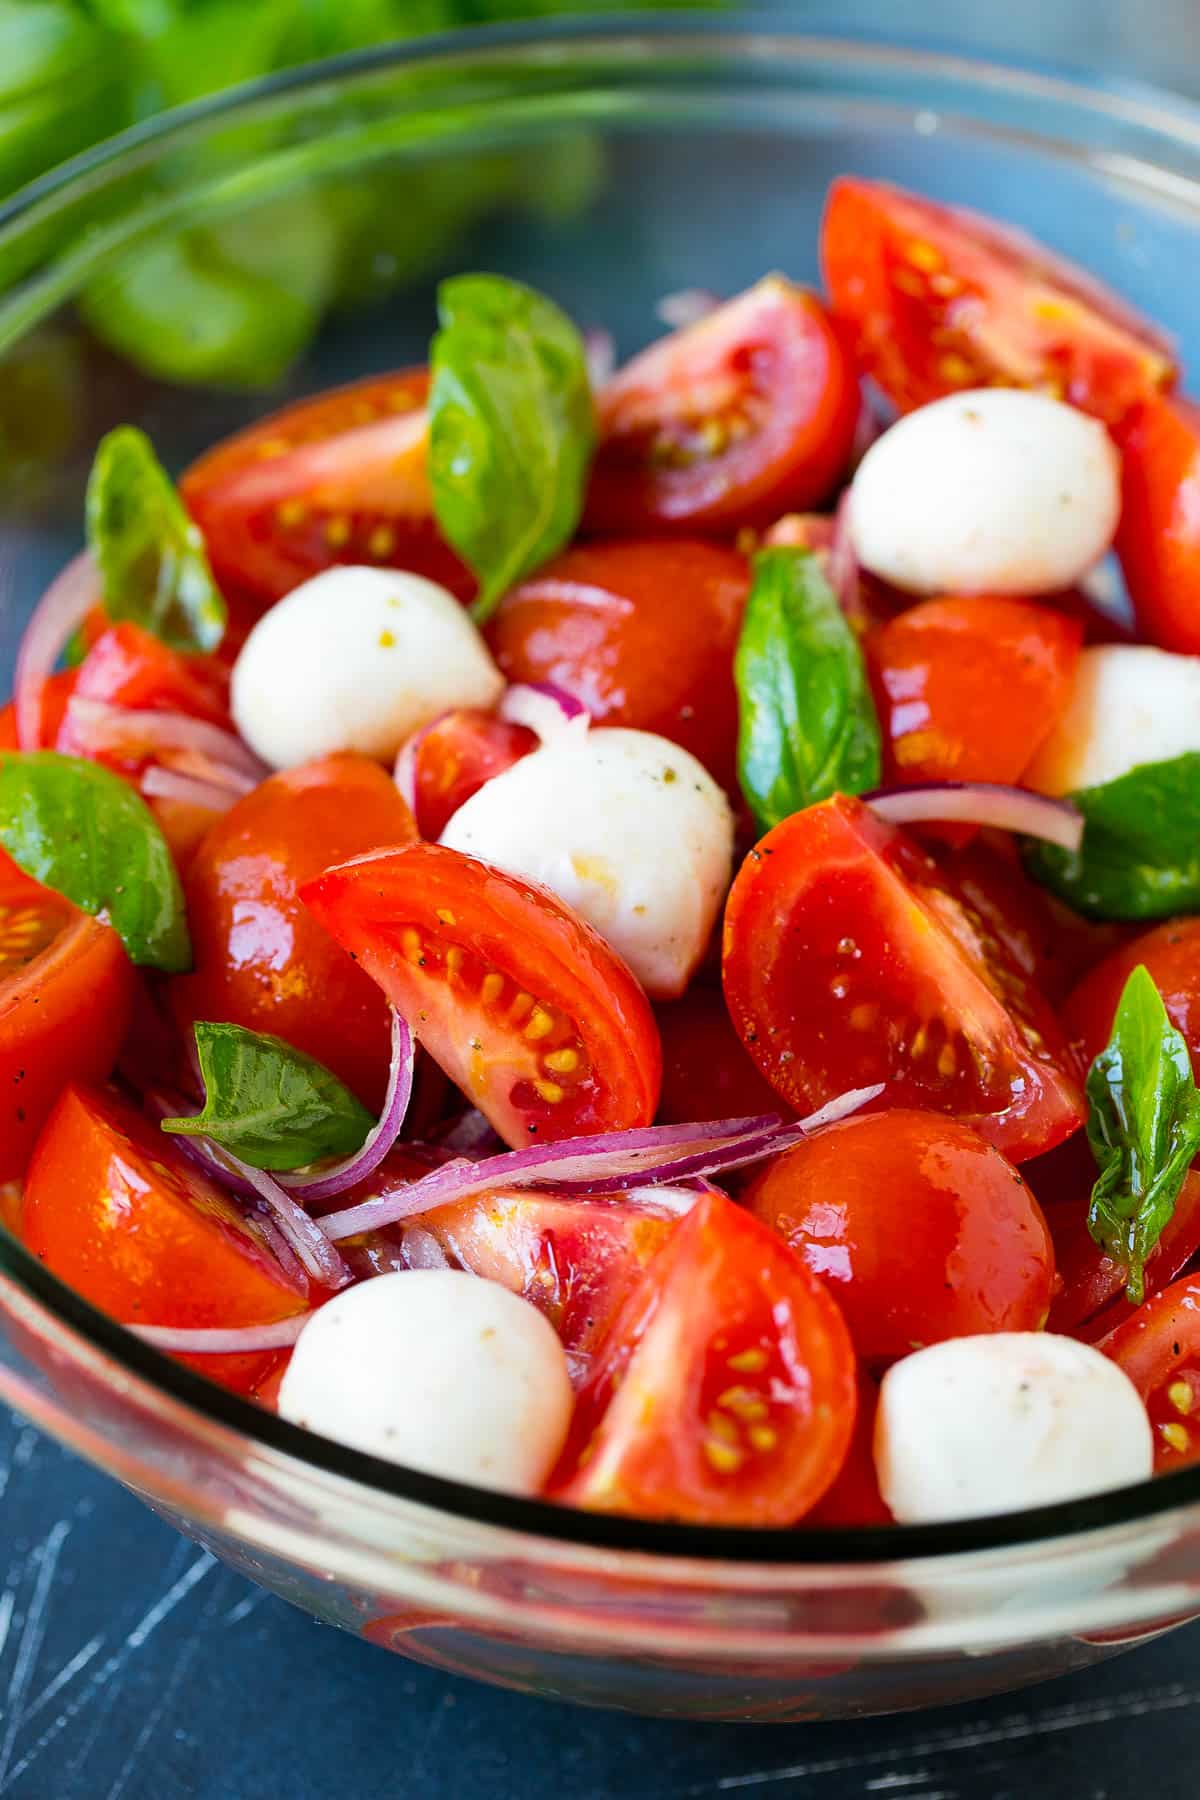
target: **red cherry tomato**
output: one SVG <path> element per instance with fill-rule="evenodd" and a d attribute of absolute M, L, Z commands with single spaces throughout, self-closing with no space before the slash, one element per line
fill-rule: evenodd
<path fill-rule="evenodd" d="M 76 673 L 75 694 L 83 698 L 138 710 L 178 712 L 229 729 L 229 670 L 214 657 L 178 653 L 132 622 L 124 622 L 106 629 L 91 647 Z M 58 748 L 68 753 L 80 753 L 68 719 L 58 736 Z"/>
<path fill-rule="evenodd" d="M 42 747 L 51 748 L 55 746 L 63 721 L 67 705 L 75 690 L 77 677 L 77 670 L 65 670 L 52 674 L 48 679 L 43 693 L 42 710 Z M 0 750 L 16 750 L 20 748 L 17 731 L 15 702 L 8 702 L 0 711 Z"/>
<path fill-rule="evenodd" d="M 861 1367 L 858 1376 L 857 1403 L 854 1431 L 846 1461 L 834 1483 L 803 1521 L 804 1526 L 869 1527 L 891 1524 L 893 1516 L 880 1491 L 874 1460 L 874 1433 L 879 1400 L 879 1387 Z"/>
<path fill-rule="evenodd" d="M 858 378 L 842 340 L 815 296 L 773 275 L 708 316 L 650 346 L 617 373 L 597 397 L 600 439 L 585 511 L 587 528 L 624 535 L 650 531 L 734 531 L 745 525 L 766 525 L 782 511 L 807 509 L 825 499 L 848 463 L 859 412 Z"/>
<path fill-rule="evenodd" d="M 721 989 L 695 984 L 681 999 L 655 1007 L 663 1047 L 663 1075 L 659 1121 L 685 1123 L 697 1120 L 756 1116 L 781 1111 L 779 1098 L 751 1060 L 732 1023 Z"/>
<path fill-rule="evenodd" d="M 478 709 L 461 709 L 445 714 L 420 734 L 416 747 L 413 773 L 416 823 L 422 837 L 437 839 L 454 813 L 484 785 L 538 746 L 534 732 Z"/>
<path fill-rule="evenodd" d="M 904 412 L 957 390 L 996 384 L 1032 388 L 1060 397 L 1110 422 L 1119 419 L 1132 404 L 1174 380 L 1174 363 L 1160 336 L 1098 283 L 1026 236 L 968 211 L 934 203 L 886 184 L 843 176 L 830 189 L 821 232 L 821 263 L 834 312 L 855 327 L 861 364 Z"/>
<path fill-rule="evenodd" d="M 515 1146 L 648 1124 L 655 1115 L 661 1079 L 661 1049 L 650 1005 L 627 967 L 598 934 L 551 893 L 447 847 L 423 843 L 369 857 L 330 870 L 301 891 L 316 919 L 356 958 L 410 1023 L 419 1041 L 508 1143 Z"/>
<path fill-rule="evenodd" d="M 330 864 L 379 847 L 407 842 L 416 834 L 412 816 L 387 772 L 365 756 L 345 753 L 274 775 L 241 800 L 213 826 L 188 870 L 185 885 L 193 947 L 193 972 L 171 979 L 170 996 L 177 1019 L 186 1029 L 196 1020 L 225 1020 L 279 1036 L 326 1064 L 372 1108 L 381 1103 L 389 1062 L 389 1012 L 374 983 L 358 968 L 300 902 L 300 886 Z"/>
<path fill-rule="evenodd" d="M 694 539 L 617 541 L 574 546 L 506 596 L 486 632 L 494 657 L 510 682 L 552 682 L 580 699 L 598 723 L 655 732 L 693 752 L 725 787 L 736 787 L 737 698 L 733 679 L 733 658 L 749 586 L 747 561 L 730 549 Z"/>
<path fill-rule="evenodd" d="M 1168 1015 L 1187 1043 L 1194 1071 L 1200 1079 L 1200 918 L 1183 918 L 1170 920 L 1133 938 L 1091 969 L 1069 995 L 1062 1016 L 1067 1034 L 1085 1070 L 1109 1041 L 1117 1008 L 1126 982 L 1137 966 L 1146 967 L 1161 995 Z"/>
<path fill-rule="evenodd" d="M 251 1220 L 242 1215 L 227 1194 L 192 1165 L 171 1139 L 110 1092 L 73 1085 L 63 1092 L 41 1135 L 27 1174 L 21 1218 L 21 1233 L 30 1250 L 89 1301 L 123 1323 L 188 1328 L 230 1328 L 273 1323 L 305 1309 L 312 1299 L 277 1263 Z M 181 1358 L 222 1384 L 244 1392 L 250 1390 L 277 1359 L 277 1351 Z"/>
<path fill-rule="evenodd" d="M 1107 927 L 1094 927 L 1066 909 L 1028 879 L 1007 835 L 985 831 L 973 838 L 965 847 L 935 852 L 967 904 L 983 919 L 989 932 L 997 937 L 1032 985 L 1056 1005 L 1067 992 L 1081 963 L 1101 955 L 1110 943 Z"/>
<path fill-rule="evenodd" d="M 129 1024 L 137 977 L 113 928 L 82 913 L 58 895 L 27 878 L 5 857 L 0 864 L 0 1183 L 22 1174 L 38 1133 L 64 1084 L 72 1080 L 104 1079 L 111 1072 Z"/>
<path fill-rule="evenodd" d="M 749 1214 L 719 1195 L 703 1196 L 648 1268 L 613 1327 L 580 1396 L 564 1459 L 550 1489 L 552 1497 L 589 1509 L 705 1523 L 783 1526 L 800 1519 L 827 1491 L 845 1462 L 853 1431 L 856 1397 L 854 1354 L 837 1306 L 799 1258 Z"/>
<path fill-rule="evenodd" d="M 1200 483 L 1200 406 L 1179 397 L 1152 397 L 1133 410 L 1117 432 L 1123 467 L 1122 513 L 1115 545 L 1141 637 L 1171 651 L 1200 654 L 1200 510 L 1195 499 Z"/>
<path fill-rule="evenodd" d="M 331 565 L 370 563 L 409 569 L 445 584 L 464 598 L 473 592 L 473 580 L 437 532 L 426 466 L 428 371 L 411 368 L 323 394 L 272 415 L 216 447 L 192 466 L 181 482 L 182 497 L 203 533 L 217 580 L 270 602 Z"/>
<path fill-rule="evenodd" d="M 1137 1312 L 1124 1295 L 1129 1272 L 1123 1265 L 1104 1255 L 1089 1231 L 1087 1221 L 1090 1194 L 1098 1173 L 1085 1141 L 1079 1158 L 1088 1164 L 1084 1178 L 1077 1182 L 1071 1198 L 1063 1198 L 1046 1207 L 1061 1287 L 1052 1304 L 1048 1321 L 1049 1329 L 1094 1341 Z M 1166 1287 L 1185 1268 L 1200 1247 L 1200 1173 L 1192 1171 L 1186 1176 L 1173 1212 L 1145 1266 L 1145 1291 L 1151 1296 Z"/>
<path fill-rule="evenodd" d="M 1200 1278 L 1191 1275 L 1172 1284 L 1136 1310 L 1135 1315 L 1102 1340 L 1099 1347 L 1123 1368 L 1138 1390 L 1147 1407 L 1155 1436 L 1155 1472 L 1164 1473 L 1200 1459 Z"/>
<path fill-rule="evenodd" d="M 1054 1262 L 1050 1236 L 1040 1208 L 1015 1168 L 967 1126 L 927 1112 L 898 1110 L 848 1120 L 812 1137 L 774 1161 L 748 1188 L 742 1201 L 800 1255 L 837 1297 L 860 1359 L 879 1370 L 919 1347 L 952 1338 L 991 1332 L 1039 1330 L 1045 1323 L 1053 1290 Z"/>
<path fill-rule="evenodd" d="M 881 821 L 859 801 L 839 796 L 785 819 L 751 851 L 732 887 L 724 926 L 724 982 L 731 1015 L 751 1055 L 779 1094 L 803 1113 L 849 1089 L 887 1083 L 877 1106 L 912 1106 L 956 1115 L 1016 1161 L 1037 1154 L 1069 1135 L 1084 1117 L 1083 1100 L 1067 1064 L 1067 1050 L 1052 1014 L 986 919 L 972 907 L 945 867 L 940 869 L 907 835 Z"/>

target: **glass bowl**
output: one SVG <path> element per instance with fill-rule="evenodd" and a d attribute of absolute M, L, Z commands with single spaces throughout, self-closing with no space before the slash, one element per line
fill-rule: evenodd
<path fill-rule="evenodd" d="M 1200 113 L 1165 96 L 873 43 L 809 38 L 677 18 L 651 27 L 569 26 L 458 37 L 312 67 L 139 129 L 36 184 L 0 213 L 0 662 L 9 668 L 22 620 L 49 576 L 80 543 L 85 476 L 98 435 L 123 419 L 144 426 L 172 467 L 279 400 L 422 357 L 430 330 L 434 278 L 456 267 L 497 267 L 547 289 L 585 325 L 608 325 L 625 354 L 656 332 L 655 298 L 692 285 L 732 292 L 772 267 L 815 279 L 817 219 L 827 181 L 843 169 L 888 178 L 1016 220 L 1115 285 L 1200 355 L 1200 299 L 1188 274 L 1200 255 Z M 412 1473 L 308 1435 L 163 1359 L 81 1301 L 0 1231 L 1 1395 L 42 1427 L 105 1468 L 202 1544 L 311 1613 L 408 1656 L 533 1692 L 647 1712 L 727 1719 L 837 1717 L 961 1700 L 1077 1667 L 1200 1612 L 1200 1468 L 1098 1499 L 963 1525 L 844 1532 L 713 1530 L 577 1514 Z M 153 342 L 129 341 L 140 368 L 98 344 L 82 319 L 119 342 L 121 286 L 132 263 L 187 228 L 269 245 L 312 273 L 302 222 L 381 184 L 395 199 L 394 230 L 371 226 L 347 272 L 360 304 L 332 310 L 298 362 L 282 305 L 271 394 L 246 392 L 247 372 L 205 364 L 207 315 L 187 319 L 168 371 Z M 476 202 L 440 215 L 425 203 L 453 191 Z"/>

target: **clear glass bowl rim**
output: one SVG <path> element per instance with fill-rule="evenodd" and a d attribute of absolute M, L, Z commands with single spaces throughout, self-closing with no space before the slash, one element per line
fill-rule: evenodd
<path fill-rule="evenodd" d="M 786 1568 L 884 1564 L 1021 1548 L 1116 1527 L 1200 1505 L 1200 1466 L 1081 1500 L 947 1524 L 811 1530 L 701 1526 L 584 1512 L 474 1487 L 392 1464 L 309 1432 L 213 1384 L 150 1347 L 53 1276 L 12 1234 L 0 1229 L 0 1271 L 64 1331 L 200 1423 L 387 1497 L 435 1509 L 460 1520 L 562 1544 L 668 1558 Z M 462 30 L 317 61 L 221 92 L 136 125 L 45 173 L 0 206 L 0 249 L 42 205 L 104 171 L 116 176 L 148 148 L 167 148 L 202 124 L 229 122 L 265 101 L 381 73 L 425 66 L 447 75 L 492 61 L 499 67 L 514 53 L 543 57 L 563 66 L 588 54 L 624 55 L 642 70 L 667 51 L 707 60 L 717 74 L 732 55 L 779 65 L 823 61 L 848 69 L 897 69 L 1060 102 L 1144 128 L 1200 151 L 1200 107 L 1145 83 L 1110 84 L 1034 62 L 1001 61 L 867 33 L 784 31 L 775 19 L 724 19 L 696 13 L 643 14 L 634 28 L 628 15 L 546 20 Z"/>

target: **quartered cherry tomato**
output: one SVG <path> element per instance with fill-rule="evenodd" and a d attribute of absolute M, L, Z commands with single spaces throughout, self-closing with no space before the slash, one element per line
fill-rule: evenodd
<path fill-rule="evenodd" d="M 831 1487 L 802 1522 L 804 1526 L 869 1527 L 891 1524 L 893 1516 L 880 1491 L 874 1459 L 874 1434 L 880 1392 L 876 1382 L 860 1368 L 858 1376 L 857 1403 L 854 1431 L 849 1450 L 841 1471 Z"/>
<path fill-rule="evenodd" d="M 313 914 L 379 984 L 433 1058 L 511 1146 L 646 1125 L 654 1118 L 661 1080 L 661 1050 L 650 1004 L 626 965 L 595 931 L 549 892 L 447 847 L 423 843 L 358 859 L 311 881 L 301 891 Z"/>
<path fill-rule="evenodd" d="M 177 712 L 229 729 L 229 670 L 214 657 L 178 653 L 149 632 L 129 621 L 107 628 L 95 641 L 75 674 L 75 696 L 135 710 Z M 58 734 L 57 748 L 67 753 L 90 754 L 85 743 L 81 743 L 68 717 Z"/>
<path fill-rule="evenodd" d="M 966 210 L 940 205 L 886 184 L 845 176 L 831 185 L 821 230 L 821 261 L 833 311 L 855 327 L 860 362 L 904 412 L 954 391 L 997 384 L 1035 389 L 1069 401 L 1111 423 L 1121 418 L 1135 402 L 1172 383 L 1176 368 L 1161 335 L 1090 277 L 1024 235 Z"/>
<path fill-rule="evenodd" d="M 264 601 L 276 600 L 306 579 L 337 563 L 376 564 L 411 570 L 443 583 L 466 598 L 474 589 L 472 578 L 442 539 L 436 527 L 426 465 L 428 371 L 411 369 L 357 383 L 291 406 L 227 440 L 194 464 L 180 483 L 183 500 L 202 531 L 216 578 Z"/>
<path fill-rule="evenodd" d="M 1137 1388 L 1147 1407 L 1155 1437 L 1155 1471 L 1162 1474 L 1200 1459 L 1200 1278 L 1193 1275 L 1179 1280 L 1140 1306 L 1133 1316 L 1100 1342 L 1100 1348 L 1122 1367 Z"/>
<path fill-rule="evenodd" d="M 651 345 L 617 373 L 597 397 L 600 439 L 585 511 L 585 528 L 624 535 L 666 531 L 732 532 L 745 525 L 766 525 L 781 512 L 807 509 L 825 499 L 848 463 L 860 407 L 857 375 L 844 343 L 815 296 L 773 275 L 699 321 Z"/>
<path fill-rule="evenodd" d="M 71 1080 L 104 1079 L 111 1072 L 129 1024 L 137 978 L 116 932 L 108 925 L 82 913 L 58 895 L 28 879 L 0 851 L 0 1182 L 11 1180 L 23 1172 L 38 1133 L 62 1087 Z"/>
<path fill-rule="evenodd" d="M 803 1113 L 850 1089 L 886 1083 L 876 1107 L 917 1107 L 956 1115 L 1017 1162 L 1068 1137 L 1085 1116 L 1083 1103 L 1053 1014 L 990 924 L 970 903 L 946 868 L 937 866 L 908 835 L 882 822 L 860 801 L 839 796 L 785 819 L 751 851 L 732 887 L 724 927 L 724 982 L 731 1015 L 752 1057 L 779 1094 Z"/>
<path fill-rule="evenodd" d="M 627 540 L 576 545 L 508 593 L 485 634 L 498 664 L 510 682 L 551 682 L 579 698 L 597 723 L 655 732 L 693 752 L 726 788 L 736 787 L 737 700 L 732 664 L 749 586 L 747 561 L 729 548 L 686 537 L 677 541 Z"/>
<path fill-rule="evenodd" d="M 747 1189 L 742 1202 L 785 1240 L 826 1283 L 839 1302 L 860 1359 L 877 1371 L 918 1347 L 956 1337 L 990 1332 L 1040 1330 L 1045 1322 L 1053 1290 L 1054 1262 L 1049 1232 L 1038 1204 L 1014 1166 L 968 1127 L 938 1115 L 901 1109 L 844 1121 L 808 1139 L 775 1160 Z"/>
<path fill-rule="evenodd" d="M 1134 938 L 1093 967 L 1069 996 L 1063 1014 L 1063 1024 L 1084 1070 L 1108 1043 L 1122 991 L 1130 975 L 1141 965 L 1148 970 L 1162 998 L 1168 1015 L 1187 1043 L 1195 1073 L 1200 1079 L 1200 917 L 1170 920 Z"/>
<path fill-rule="evenodd" d="M 413 790 L 416 823 L 422 837 L 437 839 L 454 813 L 484 785 L 538 746 L 534 732 L 479 709 L 458 709 L 442 716 L 419 734 L 414 753 Z"/>
<path fill-rule="evenodd" d="M 1122 513 L 1115 545 L 1142 638 L 1170 650 L 1191 654 L 1200 653 L 1200 509 L 1195 498 L 1200 487 L 1200 406 L 1179 397 L 1152 397 L 1131 411 L 1116 435 L 1122 455 Z"/>
<path fill-rule="evenodd" d="M 27 1173 L 20 1231 L 30 1250 L 89 1301 L 122 1323 L 190 1328 L 232 1328 L 273 1323 L 303 1310 L 313 1302 L 307 1286 L 298 1285 L 274 1258 L 252 1222 L 162 1131 L 108 1091 L 73 1085 L 63 1092 L 41 1135 Z M 250 1391 L 277 1359 L 277 1351 L 182 1358 L 212 1378 L 239 1391 Z"/>
<path fill-rule="evenodd" d="M 581 1392 L 562 1465 L 549 1490 L 553 1497 L 589 1509 L 705 1523 L 787 1525 L 802 1517 L 831 1485 L 846 1459 L 853 1431 L 856 1397 L 854 1354 L 837 1306 L 803 1263 L 772 1232 L 730 1201 L 714 1193 L 699 1200 L 649 1267 L 614 1325 Z"/>
<path fill-rule="evenodd" d="M 367 757 L 347 752 L 273 775 L 241 800 L 213 825 L 187 872 L 185 887 L 193 948 L 193 972 L 171 979 L 170 996 L 177 1019 L 186 1027 L 196 1020 L 225 1020 L 279 1036 L 327 1065 L 372 1108 L 381 1103 L 389 1064 L 390 1029 L 388 1009 L 377 988 L 303 906 L 299 888 L 328 865 L 363 852 L 410 841 L 416 835 L 412 816 L 387 772 Z"/>
<path fill-rule="evenodd" d="M 662 1091 L 658 1116 L 660 1121 L 684 1123 L 699 1120 L 754 1116 L 780 1112 L 780 1100 L 749 1056 L 729 1016 L 721 988 L 694 983 L 681 999 L 654 1008 L 662 1040 L 663 1058 Z"/>

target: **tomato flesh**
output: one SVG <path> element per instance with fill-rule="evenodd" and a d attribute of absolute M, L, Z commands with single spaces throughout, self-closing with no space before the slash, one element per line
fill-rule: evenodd
<path fill-rule="evenodd" d="M 1200 511 L 1195 500 L 1200 483 L 1200 406 L 1180 397 L 1152 397 L 1132 411 L 1116 435 L 1122 455 L 1122 512 L 1115 545 L 1141 637 L 1171 651 L 1200 654 Z"/>
<path fill-rule="evenodd" d="M 695 981 L 684 997 L 655 1007 L 663 1048 L 663 1082 L 658 1117 L 664 1123 L 764 1115 L 780 1111 L 779 1098 L 752 1061 L 730 1019 L 722 991 Z"/>
<path fill-rule="evenodd" d="M 661 1049 L 650 1005 L 629 969 L 596 932 L 549 892 L 442 845 L 417 844 L 350 862 L 307 884 L 301 892 L 314 915 L 377 982 L 435 1060 L 510 1145 L 641 1126 L 654 1118 L 661 1081 Z"/>
<path fill-rule="evenodd" d="M 614 1325 L 581 1394 L 563 1462 L 551 1485 L 551 1496 L 585 1508 L 696 1522 L 785 1525 L 801 1517 L 830 1486 L 844 1463 L 853 1431 L 856 1399 L 854 1354 L 839 1311 L 819 1282 L 773 1233 L 731 1202 L 716 1194 L 702 1197 L 646 1271 Z"/>
<path fill-rule="evenodd" d="M 1039 1206 L 1014 1166 L 968 1127 L 934 1114 L 899 1109 L 845 1121 L 810 1138 L 774 1161 L 748 1188 L 743 1203 L 785 1240 L 836 1296 L 860 1359 L 879 1371 L 914 1349 L 948 1339 L 991 1332 L 1040 1330 L 1045 1323 L 1053 1291 L 1054 1261 L 1049 1232 Z"/>
<path fill-rule="evenodd" d="M 1141 1306 L 1130 1319 L 1102 1340 L 1099 1347 L 1122 1367 L 1137 1388 L 1147 1408 L 1155 1437 L 1155 1472 L 1162 1474 L 1200 1459 L 1200 1278 L 1193 1275 L 1175 1282 Z"/>
<path fill-rule="evenodd" d="M 584 526 L 593 531 L 626 535 L 649 531 L 730 532 L 747 525 L 766 525 L 781 512 L 806 510 L 824 500 L 849 461 L 860 406 L 857 377 L 846 347 L 816 297 L 773 275 L 701 320 L 652 345 L 620 370 L 597 396 L 600 442 L 587 498 Z"/>
<path fill-rule="evenodd" d="M 445 714 L 420 734 L 415 751 L 413 778 L 416 823 L 421 836 L 431 840 L 439 837 L 452 816 L 483 786 L 538 746 L 534 732 L 479 709 L 460 709 Z"/>
<path fill-rule="evenodd" d="M 1175 363 L 1162 337 L 1100 285 L 1026 236 L 964 209 L 940 205 L 886 184 L 845 176 L 831 184 L 821 231 L 821 264 L 834 313 L 854 326 L 860 363 L 903 412 L 962 389 L 994 385 L 1017 386 L 1047 392 L 1114 423 L 1138 401 L 1173 382 Z"/>
<path fill-rule="evenodd" d="M 112 1093 L 73 1084 L 64 1091 L 42 1133 L 26 1176 L 20 1232 L 31 1251 L 88 1300 L 123 1323 L 188 1328 L 232 1328 L 273 1323 L 303 1310 L 312 1302 L 308 1288 L 293 1281 L 271 1254 L 252 1221 L 242 1215 L 227 1194 L 190 1163 L 170 1139 Z M 249 1391 L 277 1359 L 277 1351 L 181 1358 L 205 1374 L 239 1391 Z"/>
<path fill-rule="evenodd" d="M 880 1391 L 874 1380 L 860 1368 L 859 1373 L 854 1431 L 847 1457 L 837 1478 L 803 1522 L 805 1526 L 874 1527 L 892 1523 L 893 1516 L 880 1491 L 874 1456 L 874 1438 Z"/>
<path fill-rule="evenodd" d="M 784 820 L 751 852 L 734 882 L 725 915 L 723 965 L 726 995 L 735 1025 L 759 1069 L 787 1102 L 803 1113 L 854 1087 L 887 1084 L 875 1107 L 914 1107 L 957 1115 L 1016 1162 L 1054 1146 L 1081 1123 L 1085 1109 L 1055 1017 L 985 917 L 972 906 L 945 866 L 940 868 L 907 835 L 881 821 L 859 801 L 837 796 Z"/>

